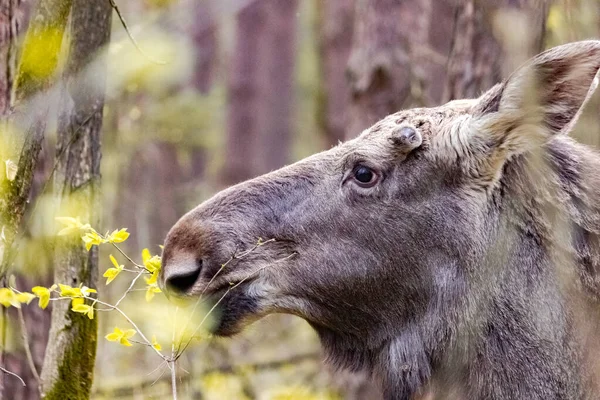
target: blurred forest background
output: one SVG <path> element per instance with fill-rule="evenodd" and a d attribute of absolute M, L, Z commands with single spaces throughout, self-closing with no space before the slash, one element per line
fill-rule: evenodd
<path fill-rule="evenodd" d="M 126 245 L 128 254 L 138 254 L 146 246 L 156 254 L 168 230 L 182 214 L 226 186 L 257 176 L 353 137 L 379 119 L 402 108 L 434 106 L 453 99 L 475 97 L 504 78 L 524 60 L 546 48 L 572 41 L 600 36 L 600 0 L 124 0 L 117 3 L 140 49 L 135 47 L 114 13 L 107 56 L 106 95 L 102 125 L 100 231 L 127 226 L 132 235 Z M 318 340 L 306 323 L 292 316 L 272 316 L 253 325 L 248 331 L 233 339 L 200 341 L 184 354 L 178 374 L 180 399 L 376 399 L 378 395 L 363 376 L 335 373 L 322 364 Z M 35 168 L 29 204 L 36 204 L 36 210 L 26 210 L 21 229 L 26 233 L 12 267 L 19 286 L 50 285 L 53 281 L 53 251 L 47 240 L 55 215 L 51 201 L 45 201 L 47 181 L 54 170 L 60 120 L 49 118 L 39 160 Z M 119 399 L 167 398 L 171 393 L 169 373 L 162 375 L 155 354 L 143 346 L 127 348 L 99 339 L 92 398 Z M 0 0 L 0 68 L 8 72 L 0 77 L 0 114 L 9 114 L 15 56 L 13 43 L 21 43 L 38 1 L 34 0 Z M 27 380 L 27 388 L 10 376 L 3 375 L 4 399 L 35 399 L 39 397 L 16 325 L 17 314 L 10 312 L 4 317 L 3 366 Z M 35 365 L 41 369 L 48 338 L 50 313 L 33 306 L 23 309 Z M 600 144 L 600 100 L 594 95 L 577 127 L 575 134 L 578 140 L 594 145 Z M 142 321 L 142 330 L 163 322 L 155 317 L 157 304 L 146 305 L 141 293 L 135 293 L 122 307 Z M 117 301 L 128 283 L 116 281 L 102 290 L 102 297 Z M 99 317 L 99 338 L 112 330 L 119 317 L 111 313 Z M 108 253 L 100 252 L 100 274 L 109 266 Z M 45 98 L 50 115 L 59 102 Z"/>

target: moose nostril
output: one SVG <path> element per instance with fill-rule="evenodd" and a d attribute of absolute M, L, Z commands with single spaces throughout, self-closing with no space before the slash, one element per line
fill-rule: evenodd
<path fill-rule="evenodd" d="M 196 282 L 200 274 L 202 267 L 202 262 L 203 261 L 199 260 L 193 271 L 180 272 L 176 272 L 172 275 L 167 278 L 165 283 L 168 291 L 176 293 L 184 293 L 191 289 Z"/>

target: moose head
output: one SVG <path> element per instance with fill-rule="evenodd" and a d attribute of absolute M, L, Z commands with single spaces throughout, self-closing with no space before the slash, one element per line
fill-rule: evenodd
<path fill-rule="evenodd" d="M 405 399 L 435 386 L 439 395 L 459 382 L 464 398 L 580 399 L 588 389 L 570 307 L 571 281 L 582 283 L 584 296 L 595 299 L 593 271 L 600 269 L 600 219 L 598 214 L 600 157 L 566 137 L 593 88 L 600 65 L 600 41 L 585 41 L 552 48 L 531 60 L 478 99 L 453 101 L 440 107 L 405 110 L 386 117 L 354 139 L 281 169 L 224 190 L 184 215 L 168 233 L 163 254 L 162 284 L 171 296 L 194 298 L 202 295 L 220 302 L 215 334 L 232 336 L 249 323 L 270 313 L 288 313 L 302 317 L 315 328 L 331 361 L 338 367 L 368 370 L 381 385 L 387 399 Z"/>

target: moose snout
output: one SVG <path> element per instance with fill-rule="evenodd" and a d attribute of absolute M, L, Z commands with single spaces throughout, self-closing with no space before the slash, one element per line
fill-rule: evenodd
<path fill-rule="evenodd" d="M 203 267 L 203 263 L 202 259 L 190 256 L 186 257 L 178 257 L 169 261 L 162 270 L 163 274 L 162 278 L 163 288 L 167 295 L 179 296 L 188 295 L 200 277 Z"/>

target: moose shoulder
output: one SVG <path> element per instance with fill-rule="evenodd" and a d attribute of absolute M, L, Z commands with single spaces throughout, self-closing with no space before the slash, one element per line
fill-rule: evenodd
<path fill-rule="evenodd" d="M 221 302 L 216 334 L 233 335 L 250 322 L 270 313 L 290 313 L 306 319 L 317 331 L 330 361 L 341 368 L 369 371 L 388 399 L 410 399 L 426 392 L 435 399 L 599 399 L 600 352 L 595 351 L 600 294 L 600 155 L 566 137 L 593 88 L 600 65 L 600 41 L 585 41 L 553 48 L 537 56 L 478 99 L 454 101 L 437 108 L 405 110 L 386 117 L 355 139 L 281 169 L 227 189 L 184 215 L 167 236 L 163 256 L 162 282 L 171 296 L 196 297 L 203 293 L 218 299 L 232 283 L 240 283 Z M 221 268 L 234 254 L 253 248 L 261 237 L 265 243 Z"/>

